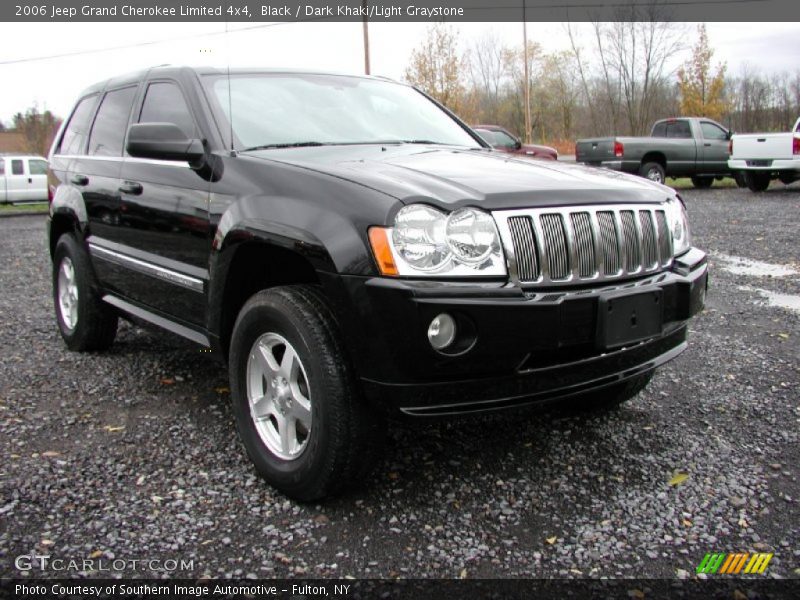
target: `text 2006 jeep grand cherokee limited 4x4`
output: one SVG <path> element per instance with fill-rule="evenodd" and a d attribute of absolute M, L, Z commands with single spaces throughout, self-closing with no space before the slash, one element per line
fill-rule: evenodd
<path fill-rule="evenodd" d="M 596 404 L 612 404 L 629 398 L 647 385 L 655 369 L 686 348 L 687 321 L 704 304 L 707 270 L 705 253 L 692 247 L 682 200 L 671 189 L 642 179 L 581 166 L 523 161 L 495 152 L 452 113 L 412 87 L 376 78 L 293 72 L 160 67 L 96 84 L 82 94 L 54 143 L 49 164 L 59 183 L 52 203 L 49 234 L 57 324 L 70 350 L 104 350 L 114 341 L 118 316 L 151 323 L 216 351 L 229 365 L 232 401 L 241 439 L 255 466 L 268 482 L 295 499 L 320 498 L 363 476 L 387 412 L 422 417 L 492 410 L 575 396 Z"/>

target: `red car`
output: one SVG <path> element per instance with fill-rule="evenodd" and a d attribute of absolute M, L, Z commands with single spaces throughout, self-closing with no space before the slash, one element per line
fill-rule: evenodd
<path fill-rule="evenodd" d="M 503 127 L 495 125 L 476 125 L 472 128 L 486 141 L 494 148 L 500 151 L 514 154 L 525 155 L 535 159 L 558 160 L 558 153 L 556 149 L 547 146 L 531 144 L 523 144 L 520 139 L 515 136 Z"/>

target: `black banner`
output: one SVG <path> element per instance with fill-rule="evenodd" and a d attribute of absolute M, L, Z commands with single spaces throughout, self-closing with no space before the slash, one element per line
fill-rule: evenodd
<path fill-rule="evenodd" d="M 326 21 L 335 22 L 368 20 L 375 22 L 470 22 L 623 21 L 712 21 L 739 22 L 800 21 L 800 3 L 795 0 L 491 0 L 179 0 L 57 0 L 51 1 L 11 0 L 0 3 L 0 20 L 37 22 L 180 21 L 226 21 L 237 22 Z"/>
<path fill-rule="evenodd" d="M 401 580 L 397 581 L 367 580 L 112 580 L 86 579 L 60 580 L 3 580 L 0 584 L 0 595 L 17 599 L 60 598 L 149 598 L 201 599 L 206 598 L 245 598 L 287 600 L 365 600 L 369 599 L 396 600 L 490 600 L 558 600 L 576 598 L 640 600 L 684 599 L 689 600 L 780 600 L 797 598 L 800 593 L 800 580 L 775 580 L 762 577 L 750 579 L 733 579 L 720 576 L 702 580 L 584 580 Z"/>

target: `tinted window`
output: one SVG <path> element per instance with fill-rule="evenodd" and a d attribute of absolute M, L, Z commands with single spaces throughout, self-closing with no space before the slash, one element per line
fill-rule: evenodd
<path fill-rule="evenodd" d="M 496 145 L 512 148 L 516 146 L 516 142 L 510 135 L 505 132 L 501 131 L 495 131 Z"/>
<path fill-rule="evenodd" d="M 0 175 L 4 175 L 5 173 L 5 164 L 3 159 L 1 157 L 0 160 Z"/>
<path fill-rule="evenodd" d="M 692 138 L 689 124 L 687 121 L 676 121 L 667 123 L 667 138 Z"/>
<path fill-rule="evenodd" d="M 704 139 L 727 140 L 727 135 L 725 131 L 721 128 L 713 123 L 707 122 L 701 122 L 701 129 Z"/>
<path fill-rule="evenodd" d="M 493 146 L 497 145 L 497 140 L 496 140 L 494 132 L 488 130 L 482 129 L 476 129 L 475 132 L 479 134 L 481 138 L 482 138 L 488 143 Z"/>
<path fill-rule="evenodd" d="M 149 85 L 139 118 L 140 123 L 162 122 L 176 124 L 190 138 L 196 135 L 194 123 L 189 108 L 179 87 L 172 83 L 154 83 Z"/>
<path fill-rule="evenodd" d="M 66 128 L 57 152 L 60 154 L 82 154 L 88 132 L 90 119 L 96 96 L 90 96 L 81 100 L 74 111 Z"/>
<path fill-rule="evenodd" d="M 31 175 L 43 175 L 47 174 L 48 162 L 41 160 L 29 160 L 29 170 Z"/>
<path fill-rule="evenodd" d="M 11 170 L 13 175 L 24 175 L 24 170 L 23 161 L 20 159 L 16 159 L 11 161 Z"/>
<path fill-rule="evenodd" d="M 121 156 L 130 112 L 136 90 L 135 86 L 109 92 L 104 96 L 91 131 L 88 154 L 103 156 Z"/>
<path fill-rule="evenodd" d="M 651 136 L 654 137 L 666 137 L 666 122 L 661 122 L 656 124 L 653 128 Z"/>

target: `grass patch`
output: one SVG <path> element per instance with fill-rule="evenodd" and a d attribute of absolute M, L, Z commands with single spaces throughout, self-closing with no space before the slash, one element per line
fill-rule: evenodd
<path fill-rule="evenodd" d="M 1 204 L 0 205 L 0 215 L 18 213 L 34 212 L 43 214 L 48 212 L 49 208 L 49 203 L 45 202 L 38 202 L 34 203 Z"/>
<path fill-rule="evenodd" d="M 678 189 L 694 189 L 694 185 L 692 183 L 690 178 L 677 178 L 675 179 L 667 178 L 666 185 Z M 721 180 L 714 180 L 713 184 L 711 189 L 728 188 L 737 188 L 737 185 L 733 178 L 724 178 Z"/>

